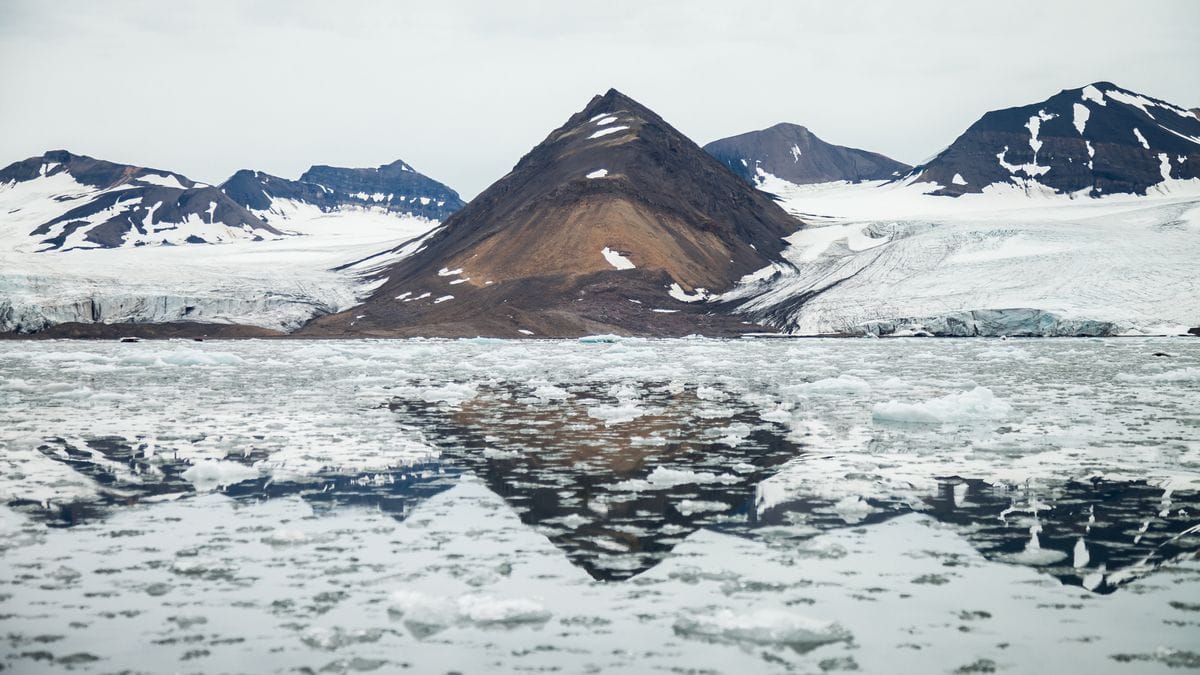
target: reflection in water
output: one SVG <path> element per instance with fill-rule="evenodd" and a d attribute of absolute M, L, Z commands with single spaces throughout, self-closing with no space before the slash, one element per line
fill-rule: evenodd
<path fill-rule="evenodd" d="M 1195 492 L 1169 492 L 1141 481 L 1064 481 L 1047 485 L 1010 487 L 962 477 L 939 478 L 937 493 L 909 498 L 868 498 L 849 506 L 797 489 L 764 502 L 756 491 L 763 482 L 804 451 L 779 423 L 763 419 L 761 408 L 721 388 L 646 381 L 636 386 L 583 382 L 565 389 L 500 383 L 477 387 L 474 398 L 453 403 L 397 398 L 389 402 L 400 423 L 418 427 L 442 452 L 439 460 L 364 474 L 330 470 L 286 481 L 262 477 L 229 485 L 224 493 L 238 500 L 250 501 L 298 495 L 320 510 L 345 505 L 374 507 L 403 520 L 420 502 L 452 486 L 463 472 L 474 473 L 510 504 L 524 522 L 545 535 L 576 564 L 598 579 L 617 580 L 633 577 L 658 563 L 690 533 L 704 526 L 755 538 L 769 531 L 773 543 L 839 528 L 866 525 L 916 511 L 953 526 L 988 559 L 1038 567 L 1064 582 L 1105 594 L 1165 563 L 1200 553 L 1200 526 L 1194 525 L 1200 498 Z M 182 496 L 195 490 L 182 474 L 191 466 L 161 450 L 155 455 L 145 444 L 109 437 L 81 441 L 47 440 L 40 451 L 91 478 L 102 487 L 99 500 L 65 505 L 13 502 L 10 506 L 48 517 L 52 525 L 69 526 L 123 504 Z M 269 458 L 253 454 L 225 458 L 248 466 Z"/>
<path fill-rule="evenodd" d="M 666 383 L 641 383 L 636 392 L 599 385 L 574 386 L 569 397 L 555 391 L 548 397 L 520 384 L 482 387 L 475 398 L 456 408 L 396 399 L 391 406 L 410 423 L 422 424 L 441 446 L 444 461 L 470 469 L 513 506 L 524 523 L 534 526 L 597 579 L 624 579 L 645 571 L 666 556 L 675 544 L 703 525 L 745 519 L 752 506 L 755 486 L 800 452 L 800 446 L 787 440 L 782 426 L 762 420 L 758 409 L 716 388 L 679 387 Z"/>
<path fill-rule="evenodd" d="M 1200 555 L 1200 526 L 1196 526 L 1195 514 L 1200 510 L 1200 496 L 1193 492 L 1172 493 L 1142 481 L 1112 481 L 1096 478 L 1085 481 L 1061 481 L 1039 487 L 995 485 L 981 480 L 952 477 L 939 479 L 936 495 L 921 497 L 917 504 L 897 499 L 866 499 L 863 511 L 845 513 L 832 501 L 798 495 L 754 511 L 749 529 L 773 526 L 802 526 L 802 531 L 824 531 L 849 525 L 868 525 L 916 511 L 955 526 L 957 531 L 989 560 L 1035 566 L 1064 582 L 1106 594 L 1168 562 Z"/>

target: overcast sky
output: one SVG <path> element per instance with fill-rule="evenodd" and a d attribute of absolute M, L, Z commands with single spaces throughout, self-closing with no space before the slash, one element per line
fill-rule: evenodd
<path fill-rule="evenodd" d="M 1200 106 L 1200 1 L 1155 1 L 854 2 L 850 1 L 660 2 L 613 0 L 586 3 L 483 0 L 400 2 L 40 1 L 2 0 L 0 9 L 0 166 L 57 147 L 114 161 L 174 170 L 198 180 L 217 183 L 241 167 L 293 178 L 313 163 L 371 167 L 400 158 L 470 198 L 509 170 L 523 154 L 595 95 L 614 86 L 647 105 L 699 143 L 785 121 L 803 124 L 830 142 L 872 149 L 913 164 L 939 151 L 986 110 L 1038 101 L 1062 89 L 1102 79 L 1188 107 Z"/>

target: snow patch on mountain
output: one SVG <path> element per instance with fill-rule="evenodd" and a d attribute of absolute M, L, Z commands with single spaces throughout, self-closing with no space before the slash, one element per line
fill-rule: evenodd
<path fill-rule="evenodd" d="M 628 258 L 619 252 L 613 250 L 608 247 L 604 247 L 601 252 L 607 262 L 618 270 L 625 270 L 634 269 L 637 267 Z"/>
<path fill-rule="evenodd" d="M 620 125 L 603 128 L 593 133 L 587 138 L 591 139 L 595 139 L 625 130 L 630 128 L 627 126 Z"/>

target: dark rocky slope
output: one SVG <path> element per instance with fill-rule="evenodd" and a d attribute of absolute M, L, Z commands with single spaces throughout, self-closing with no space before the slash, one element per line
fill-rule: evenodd
<path fill-rule="evenodd" d="M 756 184 L 762 171 L 796 184 L 805 184 L 841 181 L 887 180 L 905 174 L 911 167 L 881 154 L 827 143 L 803 126 L 782 123 L 763 130 L 746 133 L 715 141 L 704 146 L 706 151 L 751 184 Z"/>
<path fill-rule="evenodd" d="M 694 299 L 730 288 L 740 277 L 781 259 L 782 239 L 802 226 L 765 194 L 755 190 L 648 109 L 613 89 L 593 100 L 518 162 L 516 167 L 443 224 L 411 256 L 379 273 L 388 280 L 359 308 L 316 320 L 301 332 L 312 335 L 572 336 L 602 332 L 655 335 L 726 334 L 758 329 Z"/>
<path fill-rule="evenodd" d="M 1080 193 L 1096 197 L 1114 193 L 1143 193 L 1167 179 L 1200 178 L 1200 118 L 1181 107 L 1127 90 L 1108 82 L 1099 82 L 1080 88 L 1063 91 L 1041 102 L 987 113 L 933 160 L 912 170 L 910 180 L 936 183 L 942 187 L 934 193 L 953 196 L 979 192 L 989 185 L 1011 185 L 1060 193 Z"/>
<path fill-rule="evenodd" d="M 458 194 L 447 186 L 416 171 L 403 161 L 398 161 L 375 168 L 347 168 L 318 165 L 312 167 L 296 181 L 249 170 L 240 170 L 220 186 L 222 190 L 238 203 L 267 217 L 278 199 L 313 205 L 326 212 L 350 207 L 380 209 L 396 214 L 408 214 L 441 221 L 465 205 Z"/>

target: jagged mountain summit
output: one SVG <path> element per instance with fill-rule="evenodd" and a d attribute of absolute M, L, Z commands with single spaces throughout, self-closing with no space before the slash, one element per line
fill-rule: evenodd
<path fill-rule="evenodd" d="M 380 210 L 390 214 L 410 215 L 441 221 L 464 205 L 458 194 L 447 186 L 416 171 L 404 161 L 398 161 L 375 168 L 349 168 L 314 165 L 297 180 L 291 180 L 252 170 L 240 170 L 221 185 L 221 189 L 238 203 L 270 222 L 280 217 L 286 218 L 298 208 L 308 205 L 325 212 L 353 209 Z"/>
<path fill-rule="evenodd" d="M 1064 194 L 1081 194 L 1096 197 L 1117 193 L 1143 194 L 1168 180 L 1200 178 L 1200 119 L 1193 111 L 1104 82 L 1097 82 L 1080 88 L 1064 90 L 1042 102 L 986 113 L 934 159 L 914 169 L 907 179 L 912 182 L 933 182 L 941 186 L 931 194 L 955 196 L 981 192 L 989 186 L 1000 185 Z"/>
<path fill-rule="evenodd" d="M 758 184 L 768 175 L 796 184 L 805 184 L 846 181 L 886 180 L 900 176 L 911 170 L 910 166 L 878 153 L 836 145 L 824 141 L 803 126 L 787 123 L 781 123 L 766 129 L 750 132 L 714 141 L 704 146 L 704 150 L 751 184 Z"/>
<path fill-rule="evenodd" d="M 10 165 L 0 171 L 0 227 L 6 235 L 17 238 L 21 247 L 39 251 L 105 248 L 162 244 L 208 243 L 277 237 L 283 234 L 212 186 L 193 181 L 177 173 L 99 160 L 57 149 Z"/>
<path fill-rule="evenodd" d="M 417 335 L 570 336 L 602 332 L 660 335 L 725 334 L 756 329 L 699 301 L 711 293 L 729 289 L 743 276 L 782 260 L 783 239 L 802 225 L 765 194 L 752 188 L 654 113 L 615 89 L 595 98 L 519 161 L 515 168 L 455 214 L 425 240 L 414 254 L 379 273 L 388 280 L 360 308 L 318 319 L 303 332 L 317 334 Z"/>

